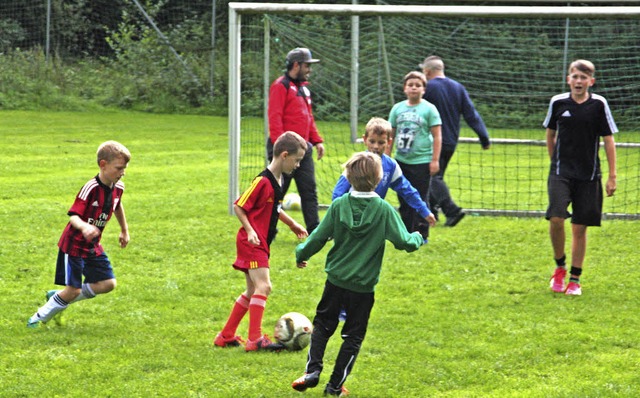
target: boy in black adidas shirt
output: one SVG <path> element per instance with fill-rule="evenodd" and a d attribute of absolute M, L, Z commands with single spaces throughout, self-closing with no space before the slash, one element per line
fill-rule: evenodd
<path fill-rule="evenodd" d="M 613 135 L 618 131 L 607 102 L 604 97 L 589 92 L 589 88 L 595 83 L 595 67 L 589 60 L 576 60 L 570 64 L 567 80 L 571 92 L 556 95 L 551 99 L 548 112 L 543 124 L 546 129 L 546 141 L 551 163 L 548 185 L 549 206 L 545 216 L 550 222 L 550 236 L 557 267 L 549 285 L 553 291 L 570 295 L 581 295 L 581 287 L 579 282 L 586 250 L 586 234 L 588 226 L 600 226 L 603 200 L 601 179 L 600 160 L 598 154 L 601 136 L 603 141 L 608 164 L 608 177 L 605 188 L 608 196 L 612 196 L 616 189 L 616 153 Z M 566 268 L 564 219 L 571 217 L 572 226 L 571 265 L 569 284 L 565 287 Z M 567 210 L 570 202 L 572 207 L 572 215 Z"/>

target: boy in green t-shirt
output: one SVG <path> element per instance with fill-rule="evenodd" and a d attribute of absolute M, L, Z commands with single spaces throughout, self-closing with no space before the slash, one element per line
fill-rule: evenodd
<path fill-rule="evenodd" d="M 333 246 L 327 255 L 325 269 L 327 279 L 322 297 L 318 305 L 313 323 L 314 329 L 311 340 L 305 374 L 291 384 L 294 389 L 300 391 L 317 386 L 322 369 L 324 352 L 329 339 L 334 333 L 339 323 L 339 312 L 344 307 L 349 315 L 342 329 L 343 341 L 332 373 L 324 392 L 329 395 L 347 395 L 344 383 L 353 366 L 366 333 L 370 313 L 374 303 L 374 289 L 379 280 L 386 239 L 392 242 L 396 249 L 412 252 L 418 249 L 424 242 L 419 232 L 409 233 L 394 208 L 374 192 L 382 177 L 382 168 L 380 156 L 370 152 L 355 153 L 345 166 L 346 176 L 353 189 L 350 193 L 342 196 L 333 201 L 322 221 L 305 242 L 296 247 L 296 261 L 299 268 L 306 267 L 308 259 L 322 249 L 329 239 L 333 238 Z"/>
<path fill-rule="evenodd" d="M 439 112 L 435 106 L 422 98 L 425 92 L 426 78 L 424 73 L 413 71 L 404 76 L 403 83 L 404 91 L 407 99 L 396 104 L 392 108 L 389 115 L 389 121 L 393 127 L 392 138 L 395 144 L 395 158 L 407 180 L 419 192 L 422 199 L 428 203 L 429 190 L 431 177 L 439 172 L 439 160 L 441 149 L 441 120 Z M 426 240 L 429 233 L 429 224 L 399 194 L 399 211 L 405 225 L 410 232 L 419 231 Z"/>

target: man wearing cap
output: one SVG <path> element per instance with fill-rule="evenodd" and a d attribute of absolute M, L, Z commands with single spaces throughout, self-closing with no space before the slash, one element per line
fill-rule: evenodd
<path fill-rule="evenodd" d="M 489 149 L 490 145 L 489 135 L 483 120 L 475 108 L 464 86 L 460 83 L 445 76 L 444 71 L 445 67 L 441 58 L 437 56 L 429 56 L 420 65 L 428 81 L 423 98 L 435 105 L 440 114 L 442 122 L 442 146 L 439 160 L 440 170 L 431 180 L 429 200 L 429 206 L 436 215 L 438 209 L 442 210 L 446 217 L 445 226 L 454 227 L 465 215 L 461 207 L 456 204 L 451 197 L 449 189 L 443 179 L 446 168 L 455 151 L 458 142 L 460 131 L 460 116 L 462 115 L 467 124 L 471 127 L 478 136 L 483 149 Z"/>
<path fill-rule="evenodd" d="M 311 64 L 321 61 L 313 58 L 310 50 L 306 48 L 295 48 L 288 53 L 286 59 L 286 72 L 272 83 L 270 89 L 268 107 L 269 131 L 269 138 L 267 142 L 267 153 L 270 161 L 273 155 L 273 143 L 286 131 L 292 131 L 300 135 L 307 141 L 308 147 L 304 157 L 299 166 L 291 176 L 284 175 L 283 192 L 286 193 L 293 177 L 300 195 L 303 215 L 307 231 L 311 233 L 319 225 L 318 202 L 313 155 L 313 149 L 315 145 L 318 161 L 324 156 L 323 140 L 317 129 L 312 110 L 311 94 L 308 88 L 308 78 L 312 70 Z"/>

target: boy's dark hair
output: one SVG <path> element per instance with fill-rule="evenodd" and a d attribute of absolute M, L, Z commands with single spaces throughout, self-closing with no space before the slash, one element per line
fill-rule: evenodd
<path fill-rule="evenodd" d="M 102 159 L 110 162 L 116 158 L 121 156 L 127 163 L 131 160 L 131 155 L 128 149 L 123 145 L 118 142 L 114 141 L 106 141 L 100 145 L 97 151 L 97 159 L 98 165 Z"/>
<path fill-rule="evenodd" d="M 579 59 L 574 61 L 570 64 L 570 65 L 568 69 L 568 73 L 571 74 L 571 70 L 575 68 L 576 69 L 590 76 L 590 77 L 594 77 L 595 73 L 595 67 L 593 63 L 587 60 Z"/>
<path fill-rule="evenodd" d="M 421 72 L 415 71 L 411 71 L 404 76 L 403 81 L 403 87 L 405 86 L 408 80 L 413 79 L 418 79 L 422 81 L 424 87 L 425 86 L 426 88 L 427 81 L 426 76 Z"/>
<path fill-rule="evenodd" d="M 306 153 L 307 147 L 307 143 L 300 135 L 296 133 L 291 131 L 287 131 L 278 138 L 274 144 L 273 152 L 273 156 L 276 157 L 285 151 L 291 154 L 296 154 L 300 148 Z"/>
<path fill-rule="evenodd" d="M 365 136 L 373 135 L 374 134 L 378 135 L 382 135 L 386 134 L 389 138 L 392 131 L 392 125 L 386 120 L 382 118 L 378 117 L 372 117 L 368 122 L 365 127 Z"/>
<path fill-rule="evenodd" d="M 358 152 L 349 159 L 345 165 L 346 177 L 350 184 L 351 184 L 355 191 L 366 192 L 374 191 L 376 187 L 382 179 L 382 166 L 380 156 L 369 152 Z"/>

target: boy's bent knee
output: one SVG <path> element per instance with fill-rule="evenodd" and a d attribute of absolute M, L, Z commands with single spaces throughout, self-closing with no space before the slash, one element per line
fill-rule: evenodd
<path fill-rule="evenodd" d="M 101 281 L 94 284 L 93 283 L 94 287 L 93 289 L 95 294 L 103 294 L 108 293 L 115 289 L 117 285 L 116 279 L 109 279 L 107 280 Z"/>

